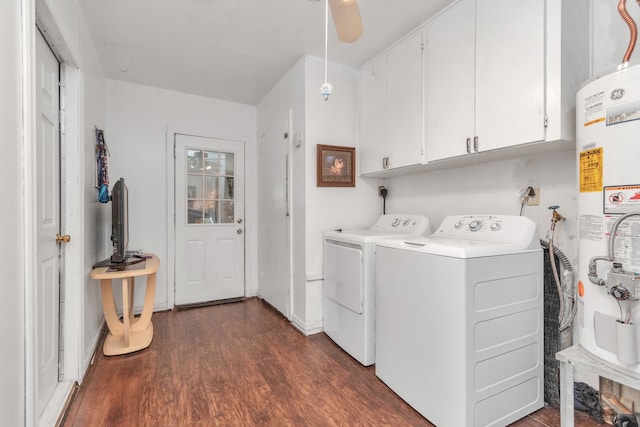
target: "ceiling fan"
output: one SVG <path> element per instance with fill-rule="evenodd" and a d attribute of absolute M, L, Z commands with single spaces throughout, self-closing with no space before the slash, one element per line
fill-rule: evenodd
<path fill-rule="evenodd" d="M 333 89 L 332 84 L 328 82 L 328 73 L 327 69 L 328 65 L 328 56 L 327 52 L 328 40 L 328 14 L 330 9 L 335 26 L 339 41 L 349 43 L 355 42 L 362 34 L 363 28 L 358 6 L 356 0 L 326 0 L 325 17 L 325 66 L 324 71 L 325 79 L 324 84 L 320 87 L 320 93 L 326 102 Z"/>
<path fill-rule="evenodd" d="M 358 6 L 356 0 L 328 0 L 329 5 L 338 36 L 338 39 L 342 42 L 351 43 L 356 41 L 361 35 L 363 31 L 362 23 Z"/>

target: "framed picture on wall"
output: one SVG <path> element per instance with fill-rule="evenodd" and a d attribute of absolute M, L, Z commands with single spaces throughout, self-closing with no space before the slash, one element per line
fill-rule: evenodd
<path fill-rule="evenodd" d="M 355 147 L 349 147 L 325 145 L 317 144 L 317 187 L 355 187 Z"/>

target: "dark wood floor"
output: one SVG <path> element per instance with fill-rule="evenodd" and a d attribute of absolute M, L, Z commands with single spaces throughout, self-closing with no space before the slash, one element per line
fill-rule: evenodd
<path fill-rule="evenodd" d="M 324 334 L 303 337 L 281 316 L 260 300 L 251 299 L 243 302 L 179 311 L 154 313 L 154 338 L 150 347 L 134 354 L 108 357 L 98 353 L 65 419 L 64 426 L 431 426 L 429 422 L 400 399 L 376 377 L 373 367 L 365 368 L 340 349 Z M 558 409 L 544 408 L 512 425 L 520 427 L 560 426 Z M 576 412 L 576 426 L 594 427 L 599 425 L 584 413 Z"/>

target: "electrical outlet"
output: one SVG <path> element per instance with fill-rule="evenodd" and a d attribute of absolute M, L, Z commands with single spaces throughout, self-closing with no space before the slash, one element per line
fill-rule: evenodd
<path fill-rule="evenodd" d="M 539 188 L 535 187 L 534 189 L 533 187 L 534 194 L 529 196 L 527 200 L 527 205 L 530 206 L 538 206 L 539 204 L 539 196 L 540 196 L 539 192 Z"/>

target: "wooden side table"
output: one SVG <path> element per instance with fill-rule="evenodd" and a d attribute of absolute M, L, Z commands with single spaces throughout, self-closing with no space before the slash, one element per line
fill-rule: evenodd
<path fill-rule="evenodd" d="M 144 260 L 144 264 L 134 264 L 120 271 L 108 271 L 110 267 L 98 267 L 93 269 L 90 275 L 92 279 L 100 280 L 101 285 L 103 309 L 105 318 L 109 331 L 104 343 L 103 352 L 107 356 L 131 353 L 149 347 L 153 337 L 153 326 L 151 319 L 155 298 L 156 275 L 160 262 L 156 255 L 148 254 L 152 257 Z M 134 280 L 138 276 L 146 276 L 146 291 L 142 313 L 136 318 L 133 312 Z M 112 279 L 122 279 L 123 321 L 119 320 L 113 295 L 112 284 Z"/>

